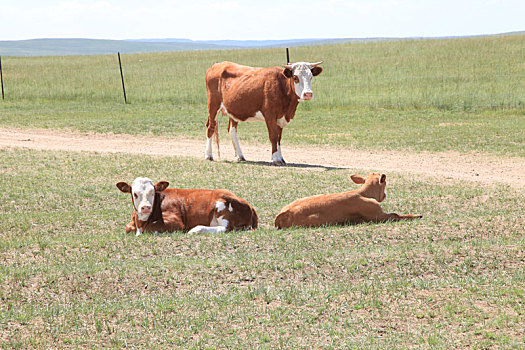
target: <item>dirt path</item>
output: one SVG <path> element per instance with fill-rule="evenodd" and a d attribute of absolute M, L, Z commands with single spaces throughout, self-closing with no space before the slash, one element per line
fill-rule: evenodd
<path fill-rule="evenodd" d="M 372 170 L 385 172 L 394 171 L 404 173 L 412 173 L 440 178 L 473 181 L 486 185 L 502 183 L 521 188 L 525 187 L 525 158 L 517 157 L 502 157 L 476 153 L 462 154 L 458 152 L 423 153 L 408 153 L 396 151 L 364 151 L 348 149 L 307 146 L 283 146 L 283 154 L 290 166 L 307 167 L 314 169 L 322 169 L 328 167 L 361 169 L 365 171 Z M 44 150 L 111 152 L 172 156 L 184 156 L 204 158 L 205 140 L 179 139 L 123 135 L 93 134 L 86 135 L 78 133 L 52 130 L 33 129 L 29 130 L 0 128 L 0 148 L 17 147 Z M 264 162 L 270 160 L 270 144 L 249 144 L 241 140 L 244 156 L 251 161 Z M 233 149 L 228 139 L 223 138 L 221 145 L 222 160 L 233 160 Z"/>

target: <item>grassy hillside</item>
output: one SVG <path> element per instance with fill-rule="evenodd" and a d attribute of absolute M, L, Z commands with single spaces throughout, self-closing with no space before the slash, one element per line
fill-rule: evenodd
<path fill-rule="evenodd" d="M 525 35 L 457 39 L 394 41 L 293 48 L 290 55 L 293 61 L 308 60 L 313 61 L 324 60 L 324 72 L 313 81 L 315 100 L 299 105 L 295 120 L 284 130 L 283 143 L 305 143 L 337 145 L 370 149 L 392 149 L 481 151 L 525 155 L 524 139 L 525 75 L 523 71 L 525 52 Z M 207 116 L 204 78 L 205 70 L 215 62 L 227 60 L 255 66 L 281 65 L 286 61 L 284 49 L 234 50 L 122 55 L 129 106 L 123 104 L 117 55 L 95 56 L 23 58 L 17 57 L 3 57 L 6 99 L 0 106 L 0 126 L 68 128 L 84 131 L 177 135 L 202 139 Z M 240 140 L 256 139 L 264 142 L 267 138 L 264 124 L 254 123 L 239 127 Z M 227 137 L 222 127 L 222 137 Z M 226 118 L 221 117 L 224 126 Z"/>

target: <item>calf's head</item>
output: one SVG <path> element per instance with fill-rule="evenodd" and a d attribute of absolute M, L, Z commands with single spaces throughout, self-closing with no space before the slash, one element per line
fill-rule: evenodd
<path fill-rule="evenodd" d="M 161 181 L 155 184 L 148 178 L 138 177 L 133 182 L 131 186 L 123 181 L 116 184 L 120 191 L 131 194 L 133 205 L 137 213 L 139 220 L 143 221 L 147 221 L 153 209 L 155 198 L 155 193 L 164 191 L 168 187 L 169 183 L 165 181 Z"/>
<path fill-rule="evenodd" d="M 365 184 L 359 189 L 362 195 L 366 197 L 375 199 L 379 202 L 382 202 L 386 197 L 386 175 L 378 173 L 371 173 L 365 178 L 359 175 L 351 175 L 351 179 L 357 184 Z"/>
<path fill-rule="evenodd" d="M 299 101 L 309 100 L 313 99 L 312 82 L 313 76 L 317 76 L 324 70 L 319 66 L 323 61 L 315 63 L 301 62 L 294 63 L 284 66 L 283 74 L 288 78 L 293 78 L 294 84 L 295 94 L 299 97 Z"/>

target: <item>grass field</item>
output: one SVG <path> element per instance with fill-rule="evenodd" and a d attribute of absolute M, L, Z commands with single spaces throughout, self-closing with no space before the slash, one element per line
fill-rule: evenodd
<path fill-rule="evenodd" d="M 293 48 L 290 55 L 293 60 L 325 61 L 323 73 L 313 81 L 315 100 L 300 105 L 293 122 L 284 131 L 282 144 L 324 144 L 369 149 L 403 149 L 435 151 L 449 150 L 474 151 L 524 156 L 525 104 L 525 35 L 462 39 L 396 41 Z M 130 105 L 123 105 L 117 56 L 42 57 L 36 58 L 5 57 L 3 61 L 5 78 L 6 100 L 0 104 L 0 125 L 22 127 L 65 128 L 89 132 L 170 135 L 203 139 L 205 122 L 207 117 L 204 72 L 215 62 L 226 60 L 257 66 L 281 65 L 285 56 L 283 49 L 212 51 L 126 55 L 122 57 Z M 239 129 L 241 140 L 268 141 L 264 124 L 242 124 Z M 221 133 L 226 137 L 226 118 L 222 118 Z"/>
<path fill-rule="evenodd" d="M 312 229 L 273 230 L 270 225 L 281 207 L 296 197 L 354 188 L 347 170 L 314 171 L 297 168 L 275 168 L 261 165 L 212 163 L 199 160 L 111 155 L 2 150 L 0 191 L 6 195 L 1 203 L 2 239 L 0 345 L 5 348 L 92 347 L 131 348 L 193 347 L 336 348 L 357 346 L 387 348 L 417 346 L 443 348 L 472 347 L 521 347 L 524 341 L 524 272 L 523 268 L 525 192 L 505 187 L 482 188 L 473 184 L 436 182 L 389 173 L 386 210 L 425 215 L 421 221 Z M 147 174 L 155 180 L 165 179 L 179 187 L 229 188 L 251 202 L 259 213 L 262 226 L 260 230 L 212 235 L 145 235 L 138 238 L 123 233 L 132 209 L 129 198 L 118 191 L 115 182 L 134 178 L 138 174 Z"/>
<path fill-rule="evenodd" d="M 285 204 L 302 196 L 353 189 L 352 170 L 291 167 L 278 168 L 254 163 L 209 162 L 188 158 L 0 149 L 0 286 L 0 348 L 369 348 L 522 348 L 525 343 L 525 189 L 494 184 L 490 186 L 443 178 L 430 178 L 404 173 L 388 173 L 386 211 L 424 215 L 419 221 L 307 229 L 273 230 L 273 218 Z M 502 156 L 525 157 L 525 35 L 445 40 L 417 40 L 293 48 L 292 60 L 325 60 L 325 70 L 314 82 L 315 100 L 300 106 L 293 122 L 284 131 L 283 144 L 319 144 L 371 150 L 482 152 Z M 204 71 L 215 61 L 229 60 L 259 66 L 283 64 L 284 51 L 273 49 L 133 55 L 122 56 L 130 105 L 123 105 L 116 56 L 2 58 L 7 99 L 0 103 L 0 127 L 65 129 L 86 132 L 140 134 L 203 139 L 206 110 Z M 227 188 L 254 204 L 262 224 L 259 230 L 211 235 L 168 234 L 135 236 L 123 234 L 132 209 L 129 197 L 119 192 L 114 183 L 133 180 L 137 175 L 170 182 L 173 188 Z M 241 142 L 267 141 L 264 124 L 240 125 Z M 226 119 L 222 117 L 222 137 L 226 137 Z"/>

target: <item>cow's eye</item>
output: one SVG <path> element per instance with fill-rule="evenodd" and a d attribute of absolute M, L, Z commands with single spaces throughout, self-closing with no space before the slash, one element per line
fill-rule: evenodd
<path fill-rule="evenodd" d="M 299 78 L 295 75 L 294 74 L 293 79 L 295 83 L 299 83 Z"/>
<path fill-rule="evenodd" d="M 137 199 L 138 197 L 138 196 L 135 192 L 134 194 L 134 198 Z"/>

